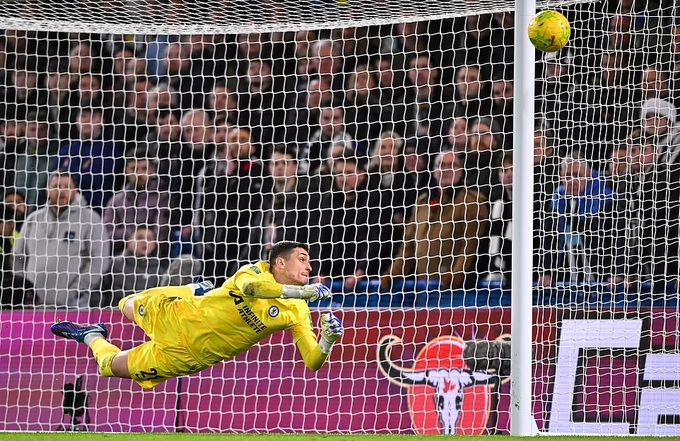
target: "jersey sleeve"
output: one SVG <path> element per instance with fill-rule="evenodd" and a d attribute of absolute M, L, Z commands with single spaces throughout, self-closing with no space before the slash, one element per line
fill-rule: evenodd
<path fill-rule="evenodd" d="M 310 315 L 301 315 L 300 320 L 293 324 L 290 328 L 296 346 L 307 368 L 313 371 L 319 370 L 326 362 L 328 355 L 323 353 L 317 341 L 317 337 L 312 325 Z"/>
<path fill-rule="evenodd" d="M 282 297 L 283 285 L 268 279 L 265 274 L 256 265 L 251 265 L 243 268 L 235 275 L 234 282 L 236 286 L 244 295 L 256 298 L 270 299 Z"/>

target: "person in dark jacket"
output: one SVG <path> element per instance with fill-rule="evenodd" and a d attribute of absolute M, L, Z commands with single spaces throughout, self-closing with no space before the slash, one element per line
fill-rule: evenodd
<path fill-rule="evenodd" d="M 369 230 L 368 223 L 369 210 L 368 203 L 367 178 L 363 164 L 354 156 L 347 154 L 334 160 L 332 169 L 333 183 L 331 191 L 325 194 L 322 203 L 321 238 L 321 267 L 319 275 L 321 280 L 328 278 L 344 279 L 346 289 L 353 289 L 359 279 L 364 276 L 367 263 L 368 241 Z"/>
<path fill-rule="evenodd" d="M 80 138 L 62 145 L 57 158 L 52 167 L 52 171 L 58 170 L 68 172 L 74 179 L 86 203 L 100 214 L 113 195 L 117 182 L 117 178 L 122 175 L 124 164 L 123 150 L 117 143 L 104 137 L 101 109 L 93 108 L 81 108 L 77 118 L 77 124 Z"/>
<path fill-rule="evenodd" d="M 158 257 L 158 245 L 156 227 L 140 224 L 129 234 L 124 251 L 112 259 L 111 270 L 102 283 L 102 298 L 99 306 L 115 306 L 123 297 L 152 288 L 159 286 L 161 276 L 165 271 L 165 266 Z"/>
<path fill-rule="evenodd" d="M 552 280 L 565 281 L 610 282 L 623 275 L 625 270 L 623 256 L 620 252 L 624 247 L 624 220 L 619 210 L 621 199 L 609 186 L 605 177 L 594 172 L 586 159 L 574 154 L 563 159 L 560 169 L 561 182 L 550 200 L 548 219 L 552 221 L 546 228 L 546 248 L 550 254 L 546 257 L 546 274 L 551 276 Z"/>
<path fill-rule="evenodd" d="M 321 215 L 321 203 L 322 195 L 320 189 L 321 181 L 317 178 L 297 174 L 298 169 L 295 151 L 280 143 L 275 148 L 269 166 L 269 172 L 272 177 L 271 181 L 273 199 L 269 237 L 266 243 L 277 243 L 284 240 L 307 243 L 313 248 L 317 247 L 319 239 L 319 219 Z M 317 251 L 311 254 L 319 256 Z M 314 268 L 314 273 L 318 272 L 318 268 Z M 313 267 L 317 266 L 315 261 Z"/>
<path fill-rule="evenodd" d="M 198 230 L 204 250 L 203 256 L 205 263 L 204 276 L 216 279 L 216 284 L 220 285 L 245 262 L 259 259 L 263 251 L 265 216 L 271 206 L 271 195 L 264 192 L 262 188 L 271 188 L 262 161 L 252 157 L 253 147 L 250 133 L 244 129 L 232 128 L 228 134 L 226 143 L 217 145 L 215 156 L 206 163 L 198 178 L 194 214 L 194 225 Z"/>

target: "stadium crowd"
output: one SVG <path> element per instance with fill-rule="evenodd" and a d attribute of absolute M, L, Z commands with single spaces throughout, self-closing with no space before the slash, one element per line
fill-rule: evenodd
<path fill-rule="evenodd" d="M 309 243 L 316 260 L 315 279 L 325 283 L 340 280 L 348 292 L 365 279 L 378 280 L 385 291 L 401 278 L 438 279 L 443 289 L 470 288 L 493 281 L 507 284 L 511 275 L 513 149 L 533 148 L 535 165 L 534 262 L 536 284 L 545 287 L 560 282 L 619 284 L 632 288 L 644 281 L 677 288 L 680 229 L 680 127 L 676 121 L 680 96 L 680 30 L 670 1 L 609 1 L 571 7 L 565 11 L 574 28 L 572 42 L 559 53 L 537 54 L 536 117 L 533 146 L 513 144 L 513 14 L 503 13 L 387 26 L 261 34 L 169 36 L 92 35 L 7 31 L 0 39 L 1 167 L 4 190 L 2 210 L 2 306 L 109 307 L 125 295 L 154 286 L 189 283 L 201 276 L 221 283 L 242 264 L 262 258 L 274 241 L 293 240 Z"/>

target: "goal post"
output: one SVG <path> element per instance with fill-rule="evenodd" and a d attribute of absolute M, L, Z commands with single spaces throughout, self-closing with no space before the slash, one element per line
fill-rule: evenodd
<path fill-rule="evenodd" d="M 680 339 L 678 301 L 680 274 L 680 131 L 679 126 L 680 30 L 674 1 L 430 0 L 101 0 L 0 0 L 0 173 L 4 199 L 0 204 L 0 431 L 87 430 L 109 432 L 137 431 L 436 434 L 680 435 Z M 309 306 L 316 333 L 321 314 L 332 310 L 346 328 L 322 370 L 306 371 L 289 333 L 277 333 L 242 354 L 194 375 L 171 380 L 146 393 L 130 381 L 101 377 L 86 347 L 53 336 L 48 329 L 57 320 L 107 324 L 111 342 L 126 351 L 146 341 L 143 330 L 123 318 L 116 307 L 123 296 L 155 286 L 183 285 L 205 278 L 220 284 L 241 266 L 266 257 L 273 243 L 284 239 L 309 243 L 314 279 L 333 288 L 333 300 Z M 528 20 L 543 8 L 561 10 L 572 24 L 572 38 L 563 51 L 538 53 L 527 39 Z M 280 309 L 270 309 L 266 320 L 276 320 Z M 243 321 L 257 322 L 241 309 Z"/>
<path fill-rule="evenodd" d="M 534 192 L 534 152 L 527 148 L 516 148 L 514 152 L 513 188 L 512 263 L 513 270 L 512 285 L 512 317 L 511 321 L 513 346 L 512 361 L 513 376 L 511 388 L 512 401 L 511 424 L 511 434 L 515 436 L 530 436 L 536 434 L 537 428 L 532 411 L 533 407 L 532 387 L 533 305 L 532 299 L 525 294 L 533 290 L 533 253 L 534 243 L 533 218 Z M 515 87 L 513 139 L 519 146 L 528 146 L 533 144 L 535 114 L 534 110 L 535 92 L 535 49 L 531 44 L 527 35 L 528 23 L 535 14 L 536 4 L 535 0 L 515 0 Z"/>

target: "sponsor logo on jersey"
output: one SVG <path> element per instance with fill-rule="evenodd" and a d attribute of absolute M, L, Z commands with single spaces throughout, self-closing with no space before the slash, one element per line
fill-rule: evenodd
<path fill-rule="evenodd" d="M 256 266 L 254 265 L 252 265 L 248 268 L 256 274 L 262 274 L 261 270 Z"/>

